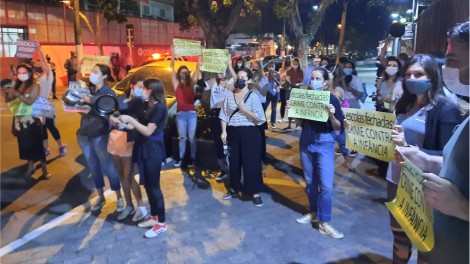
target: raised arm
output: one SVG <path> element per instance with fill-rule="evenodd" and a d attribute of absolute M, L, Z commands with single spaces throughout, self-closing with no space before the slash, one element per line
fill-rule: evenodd
<path fill-rule="evenodd" d="M 387 39 L 385 39 L 384 45 L 381 50 L 381 52 L 379 58 L 380 61 L 384 67 L 387 67 L 387 61 L 385 57 L 385 56 L 387 52 L 388 46 L 391 41 L 391 37 L 387 37 Z"/>
<path fill-rule="evenodd" d="M 172 52 L 170 65 L 171 71 L 172 72 L 171 75 L 172 83 L 174 90 L 175 91 L 176 91 L 178 84 L 178 80 L 176 75 L 175 64 L 175 60 L 174 47 L 172 44 L 171 49 Z"/>
<path fill-rule="evenodd" d="M 42 68 L 46 75 L 47 79 L 49 79 L 50 72 L 50 68 L 49 65 L 46 60 L 39 46 L 37 49 L 37 50 L 39 57 L 41 65 Z"/>
<path fill-rule="evenodd" d="M 237 75 L 234 69 L 233 68 L 232 63 L 230 57 L 227 61 L 227 66 L 231 75 L 234 80 L 236 80 L 237 79 Z"/>
<path fill-rule="evenodd" d="M 196 70 L 193 72 L 191 77 L 192 83 L 196 83 L 198 80 L 202 78 L 202 75 L 200 71 L 200 65 L 202 60 L 202 56 L 200 56 L 199 55 L 198 60 L 196 67 Z"/>

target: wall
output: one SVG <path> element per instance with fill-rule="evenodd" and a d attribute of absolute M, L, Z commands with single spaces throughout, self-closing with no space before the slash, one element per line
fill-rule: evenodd
<path fill-rule="evenodd" d="M 28 39 L 39 41 L 44 54 L 48 54 L 57 66 L 57 75 L 61 81 L 66 74 L 63 68 L 64 61 L 70 56 L 70 51 L 75 50 L 73 24 L 73 10 L 63 7 L 34 4 L 21 3 L 10 1 L 0 1 L 0 18 L 2 27 L 28 27 Z M 134 65 L 138 65 L 155 52 L 169 52 L 173 37 L 203 40 L 204 36 L 202 29 L 190 31 L 180 31 L 177 23 L 134 17 L 128 17 L 128 22 L 123 24 L 112 22 L 108 23 L 103 18 L 102 41 L 104 48 L 104 55 L 109 55 L 113 52 L 119 52 L 125 65 L 125 55 L 129 52 L 126 42 L 126 24 L 134 24 L 134 38 L 133 57 Z M 98 54 L 98 48 L 93 34 L 82 20 L 81 26 L 84 49 L 84 54 Z M 19 63 L 19 59 L 0 57 L 1 66 L 0 79 L 9 76 L 9 65 Z M 82 11 L 88 18 L 93 29 L 95 27 L 95 12 Z M 63 84 L 59 80 L 57 85 Z"/>

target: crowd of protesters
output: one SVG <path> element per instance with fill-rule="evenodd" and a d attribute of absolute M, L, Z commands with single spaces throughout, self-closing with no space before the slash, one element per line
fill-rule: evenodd
<path fill-rule="evenodd" d="M 333 63 L 326 57 L 322 57 L 319 64 L 302 69 L 299 58 L 286 56 L 278 72 L 273 61 L 267 62 L 265 69 L 260 61 L 227 60 L 227 71 L 217 74 L 201 73 L 199 69 L 200 59 L 193 73 L 184 65 L 175 70 L 173 54 L 171 64 L 171 77 L 177 103 L 176 121 L 179 143 L 179 154 L 173 165 L 179 168 L 184 161 L 188 140 L 190 160 L 185 165 L 192 169 L 201 151 L 196 150 L 197 100 L 194 86 L 202 87 L 209 94 L 206 98 L 209 109 L 210 124 L 220 171 L 217 181 L 227 180 L 227 192 L 220 198 L 226 200 L 248 195 L 255 206 L 262 207 L 263 168 L 266 164 L 266 129 L 281 132 L 299 132 L 299 156 L 305 179 L 309 208 L 295 221 L 300 224 L 313 223 L 320 233 L 338 239 L 345 235 L 332 225 L 335 165 L 335 153 L 343 156 L 348 165 L 356 153 L 347 149 L 345 145 L 347 129 L 343 108 L 360 109 L 366 92 L 353 61 L 343 57 L 338 63 Z M 468 215 L 469 171 L 468 164 L 469 26 L 467 22 L 458 25 L 449 32 L 446 59 L 426 54 L 403 54 L 385 57 L 386 46 L 378 59 L 385 69 L 379 74 L 374 98 L 376 111 L 396 114 L 396 123 L 393 128 L 391 138 L 397 147 L 396 160 L 391 162 L 376 160 L 378 170 L 374 173 L 387 180 L 387 197 L 391 202 L 396 196 L 404 156 L 425 171 L 423 185 L 425 200 L 435 208 L 434 230 L 436 241 L 435 249 L 430 252 L 418 252 L 418 261 L 424 263 L 468 263 Z M 167 230 L 164 198 L 160 184 L 160 173 L 166 158 L 164 131 L 168 116 L 163 81 L 134 74 L 123 96 L 118 97 L 120 115 L 103 116 L 93 108 L 87 113 L 82 113 L 77 139 L 93 178 L 99 199 L 90 207 L 93 212 L 99 210 L 107 203 L 103 191 L 105 174 L 108 178 L 111 188 L 117 195 L 116 209 L 120 221 L 132 215 L 139 227 L 150 228 L 144 235 L 149 238 L 158 236 Z M 28 161 L 24 176 L 29 177 L 35 170 L 34 162 L 39 161 L 45 178 L 51 177 L 46 165 L 46 157 L 49 153 L 46 127 L 51 132 L 58 145 L 61 157 L 66 155 L 66 146 L 62 142 L 53 117 L 38 117 L 28 114 L 14 117 L 12 132 L 17 137 L 20 159 Z M 3 85 L 12 87 L 3 94 L 7 103 L 16 100 L 25 105 L 32 105 L 41 97 L 49 100 L 51 88 L 56 99 L 54 65 L 38 48 L 39 59 L 34 68 L 26 64 L 16 66 L 16 81 Z M 326 109 L 328 117 L 326 122 L 287 118 L 291 106 L 290 93 L 299 88 L 328 92 L 332 94 Z M 94 106 L 103 95 L 117 96 L 107 84 L 118 74 L 116 63 L 111 66 L 97 63 L 92 69 L 89 80 L 93 87 L 89 96 L 81 97 L 79 104 Z M 393 263 L 407 263 L 411 257 L 412 247 L 411 241 L 396 219 L 390 213 L 390 224 L 393 237 Z M 73 52 L 65 64 L 70 82 L 81 78 L 80 63 L 76 63 L 76 56 Z M 150 206 L 150 213 L 144 204 L 140 188 L 133 175 L 134 163 L 138 169 L 140 182 L 145 188 Z M 271 115 L 268 120 L 265 113 L 271 104 Z M 280 119 L 276 121 L 279 103 Z M 132 201 L 132 193 L 137 201 L 135 206 Z"/>

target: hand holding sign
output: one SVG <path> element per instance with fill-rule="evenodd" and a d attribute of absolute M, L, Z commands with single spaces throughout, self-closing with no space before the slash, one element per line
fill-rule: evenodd
<path fill-rule="evenodd" d="M 16 44 L 17 46 L 17 50 L 15 56 L 15 57 L 28 59 L 32 58 L 34 53 L 38 47 L 39 45 L 39 43 L 35 41 L 29 40 L 17 40 Z"/>
<path fill-rule="evenodd" d="M 392 133 L 392 141 L 398 146 L 406 146 L 407 144 L 405 140 L 405 136 L 404 134 L 403 127 L 399 125 L 395 125 L 393 128 Z"/>
<path fill-rule="evenodd" d="M 316 91 L 312 90 L 292 89 L 291 96 L 289 102 L 289 108 L 288 117 L 293 118 L 300 118 L 312 120 L 321 122 L 325 122 L 329 119 L 330 91 Z"/>

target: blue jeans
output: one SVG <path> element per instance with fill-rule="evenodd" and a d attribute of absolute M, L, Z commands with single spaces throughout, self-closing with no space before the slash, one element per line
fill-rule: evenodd
<path fill-rule="evenodd" d="M 300 158 L 307 186 L 306 187 L 306 191 L 310 205 L 310 211 L 317 213 L 318 219 L 323 222 L 327 222 L 331 221 L 334 174 L 334 145 L 335 141 L 332 133 L 320 133 L 315 135 L 315 142 L 307 146 L 304 142 L 299 142 Z"/>
<path fill-rule="evenodd" d="M 340 132 L 337 136 L 335 133 L 335 139 L 337 143 L 338 141 L 338 145 L 343 156 L 347 156 L 349 155 L 349 151 L 346 147 L 346 138 L 345 131 L 346 130 L 342 129 L 338 132 Z"/>
<path fill-rule="evenodd" d="M 177 128 L 179 136 L 179 155 L 181 160 L 184 159 L 186 151 L 186 141 L 189 137 L 191 156 L 191 158 L 194 162 L 196 154 L 196 142 L 195 137 L 197 122 L 197 116 L 196 111 L 182 111 L 177 113 L 176 120 Z"/>
<path fill-rule="evenodd" d="M 104 180 L 103 173 L 107 175 L 110 184 L 113 191 L 118 191 L 120 188 L 120 184 L 119 175 L 116 168 L 111 156 L 107 151 L 107 147 L 109 135 L 104 135 L 96 137 L 90 137 L 84 136 L 77 134 L 77 140 L 80 147 L 83 153 L 87 164 L 89 169 L 92 174 L 96 188 L 100 189 L 104 187 Z"/>
<path fill-rule="evenodd" d="M 265 112 L 271 102 L 271 119 L 270 117 L 271 124 L 275 124 L 276 120 L 276 112 L 277 106 L 279 99 L 279 93 L 276 93 L 276 95 L 273 95 L 268 91 L 266 98 L 266 101 L 263 105 Z"/>

